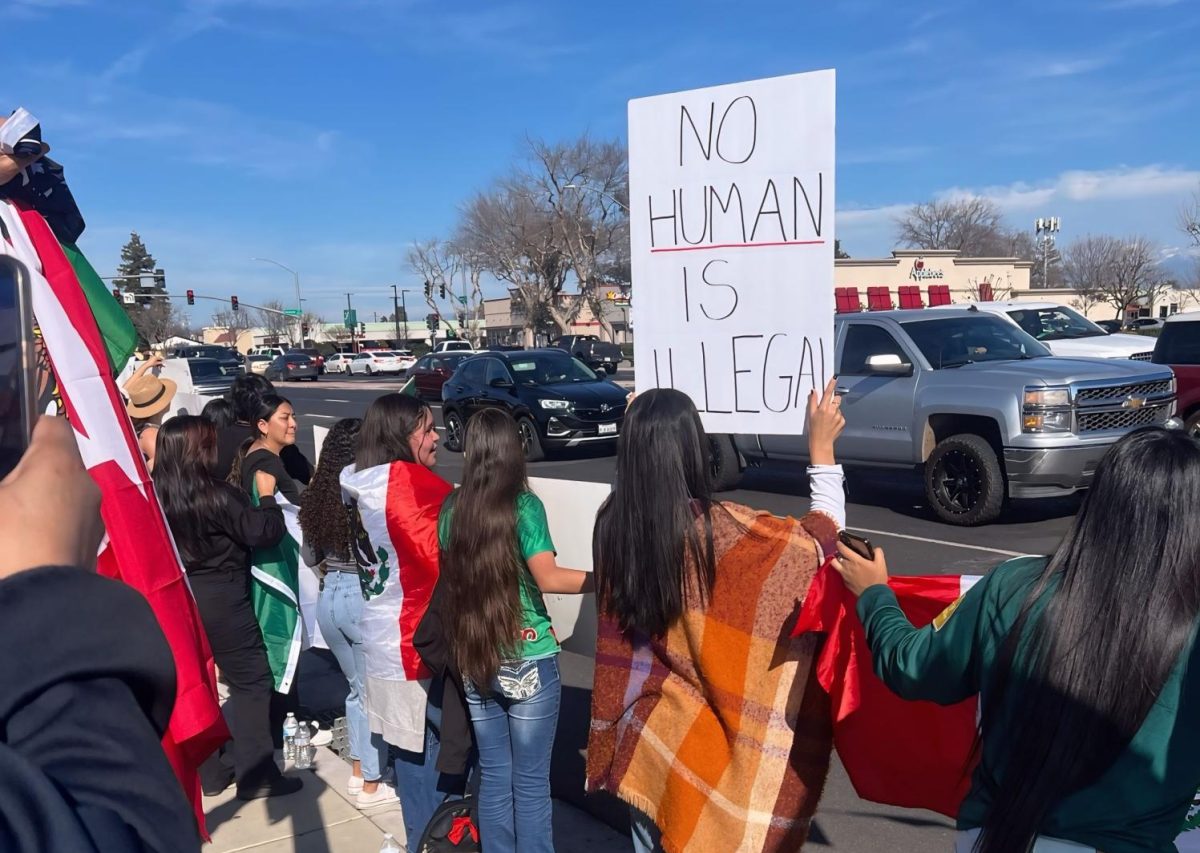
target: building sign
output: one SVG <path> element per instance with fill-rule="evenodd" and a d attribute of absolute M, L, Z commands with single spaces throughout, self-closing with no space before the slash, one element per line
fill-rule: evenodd
<path fill-rule="evenodd" d="M 908 277 L 913 281 L 940 280 L 944 278 L 943 271 L 939 269 L 927 268 L 923 259 L 919 258 L 914 260 L 912 268 Z"/>
<path fill-rule="evenodd" d="M 833 278 L 835 73 L 828 70 L 633 100 L 629 105 L 632 277 L 639 301 L 634 305 L 636 382 L 639 391 L 668 386 L 688 393 L 701 412 L 707 429 L 716 432 L 802 434 L 808 393 L 823 386 L 834 367 L 833 330 L 834 302 Z"/>

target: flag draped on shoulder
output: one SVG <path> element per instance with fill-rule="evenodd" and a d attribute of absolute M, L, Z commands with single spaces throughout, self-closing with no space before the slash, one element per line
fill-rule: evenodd
<path fill-rule="evenodd" d="M 855 612 L 856 600 L 828 562 L 818 573 L 799 616 L 794 635 L 815 631 L 826 635 L 817 662 L 817 680 L 830 695 L 833 719 L 834 745 L 858 795 L 868 800 L 902 807 L 925 808 L 954 818 L 970 786 L 973 747 L 977 729 L 978 696 L 952 706 L 900 699 L 875 675 L 863 627 Z M 979 579 L 975 576 L 946 575 L 942 576 L 893 577 L 888 580 L 906 616 L 917 627 L 924 627 L 946 612 Z"/>
<path fill-rule="evenodd" d="M 395 681 L 415 681 L 431 676 L 413 646 L 413 636 L 427 608 L 438 577 L 439 563 L 437 521 L 441 506 L 453 487 L 430 470 L 418 464 L 399 461 L 359 471 L 349 468 L 340 476 L 344 494 L 357 505 L 357 529 L 353 545 L 359 566 L 364 605 L 360 623 L 369 677 Z"/>
<path fill-rule="evenodd" d="M 177 683 L 175 705 L 162 746 L 195 810 L 200 831 L 205 833 L 197 767 L 229 736 L 218 706 L 214 665 L 206 636 L 123 401 L 113 379 L 103 335 L 71 262 L 39 213 L 0 200 L 0 252 L 19 258 L 30 271 L 32 304 L 39 336 L 39 361 L 47 367 L 39 375 L 39 403 L 54 414 L 65 414 L 72 424 L 84 464 L 102 492 L 101 511 L 108 535 L 97 563 L 100 573 L 127 583 L 146 597 L 174 655 Z"/>
<path fill-rule="evenodd" d="M 298 521 L 298 507 L 290 503 L 282 493 L 277 492 L 274 496 L 283 513 L 287 532 L 276 546 L 255 549 L 252 557 L 251 578 L 251 596 L 254 609 L 264 640 L 276 692 L 286 693 L 290 690 L 294 680 L 300 652 L 306 647 L 306 634 L 300 612 L 300 531 Z M 255 486 L 251 496 L 255 506 L 259 505 L 260 497 Z"/>

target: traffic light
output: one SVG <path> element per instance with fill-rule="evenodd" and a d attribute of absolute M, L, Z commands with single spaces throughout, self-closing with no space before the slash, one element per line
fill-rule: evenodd
<path fill-rule="evenodd" d="M 153 281 L 155 289 L 165 290 L 165 271 L 161 268 L 156 268 L 153 272 Z"/>
<path fill-rule="evenodd" d="M 365 322 L 360 322 L 359 327 L 360 325 L 360 335 L 365 336 L 366 330 Z"/>
<path fill-rule="evenodd" d="M 230 297 L 232 311 L 239 311 L 239 302 L 238 297 L 235 295 Z"/>
<path fill-rule="evenodd" d="M 431 298 L 432 294 L 432 283 L 427 279 L 424 283 L 424 289 L 425 295 L 427 299 Z"/>
<path fill-rule="evenodd" d="M 120 288 L 113 288 L 112 292 L 114 299 L 121 303 L 122 300 L 122 296 Z"/>
<path fill-rule="evenodd" d="M 188 305 L 191 306 L 195 304 L 194 290 L 190 289 L 186 291 L 186 300 Z"/>
<path fill-rule="evenodd" d="M 302 335 L 307 336 L 309 332 L 309 324 L 305 322 L 301 324 Z"/>
<path fill-rule="evenodd" d="M 445 300 L 446 296 L 446 286 L 444 282 L 439 283 L 439 295 L 442 300 Z"/>

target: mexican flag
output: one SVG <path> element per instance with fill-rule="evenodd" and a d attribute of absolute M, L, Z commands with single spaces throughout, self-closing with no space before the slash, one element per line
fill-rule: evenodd
<path fill-rule="evenodd" d="M 254 550 L 251 571 L 251 596 L 254 609 L 263 637 L 277 692 L 286 693 L 290 690 L 294 679 L 300 652 L 307 646 L 304 622 L 300 614 L 300 545 L 302 538 L 298 521 L 298 507 L 288 501 L 281 492 L 273 495 L 283 512 L 287 532 L 281 542 L 274 547 Z M 255 486 L 251 496 L 255 506 L 260 505 L 260 497 Z"/>
<path fill-rule="evenodd" d="M 925 808 L 954 818 L 969 788 L 972 768 L 970 762 L 979 710 L 977 696 L 953 706 L 901 700 L 875 675 L 863 628 L 855 612 L 856 600 L 828 562 L 819 571 L 806 598 L 793 635 L 814 631 L 827 635 L 816 663 L 818 683 L 830 694 L 833 718 L 834 745 L 858 795 L 866 800 L 904 807 Z M 889 582 L 906 616 L 918 628 L 933 622 L 978 580 L 978 575 L 947 575 L 890 578 Z"/>
<path fill-rule="evenodd" d="M 115 376 L 123 370 L 137 346 L 138 334 L 132 322 L 122 306 L 113 296 L 87 259 L 74 244 L 62 244 L 62 249 L 73 270 L 99 328 L 107 354 L 111 374 Z"/>
<path fill-rule="evenodd" d="M 56 413 L 65 414 L 74 428 L 83 460 L 102 493 L 101 510 L 107 533 L 97 569 L 138 589 L 148 600 L 172 650 L 176 666 L 177 688 L 173 713 L 162 746 L 195 811 L 201 834 L 205 831 L 197 766 L 230 737 L 218 707 L 215 673 L 207 639 L 120 394 L 113 380 L 105 339 L 74 268 L 44 220 L 35 212 L 0 200 L 0 252 L 19 258 L 30 271 L 33 309 L 40 332 L 40 349 L 50 368 L 41 374 L 41 398 Z M 64 618 L 69 618 L 69 603 L 64 603 Z M 118 340 L 119 333 L 110 331 L 110 340 Z"/>

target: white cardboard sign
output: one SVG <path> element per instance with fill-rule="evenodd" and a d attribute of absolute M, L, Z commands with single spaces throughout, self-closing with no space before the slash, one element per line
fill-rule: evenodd
<path fill-rule="evenodd" d="M 802 434 L 808 392 L 822 387 L 833 370 L 833 315 L 835 72 L 827 70 L 632 100 L 629 104 L 630 205 L 636 380 L 638 391 L 670 386 L 690 395 L 711 432 Z"/>

